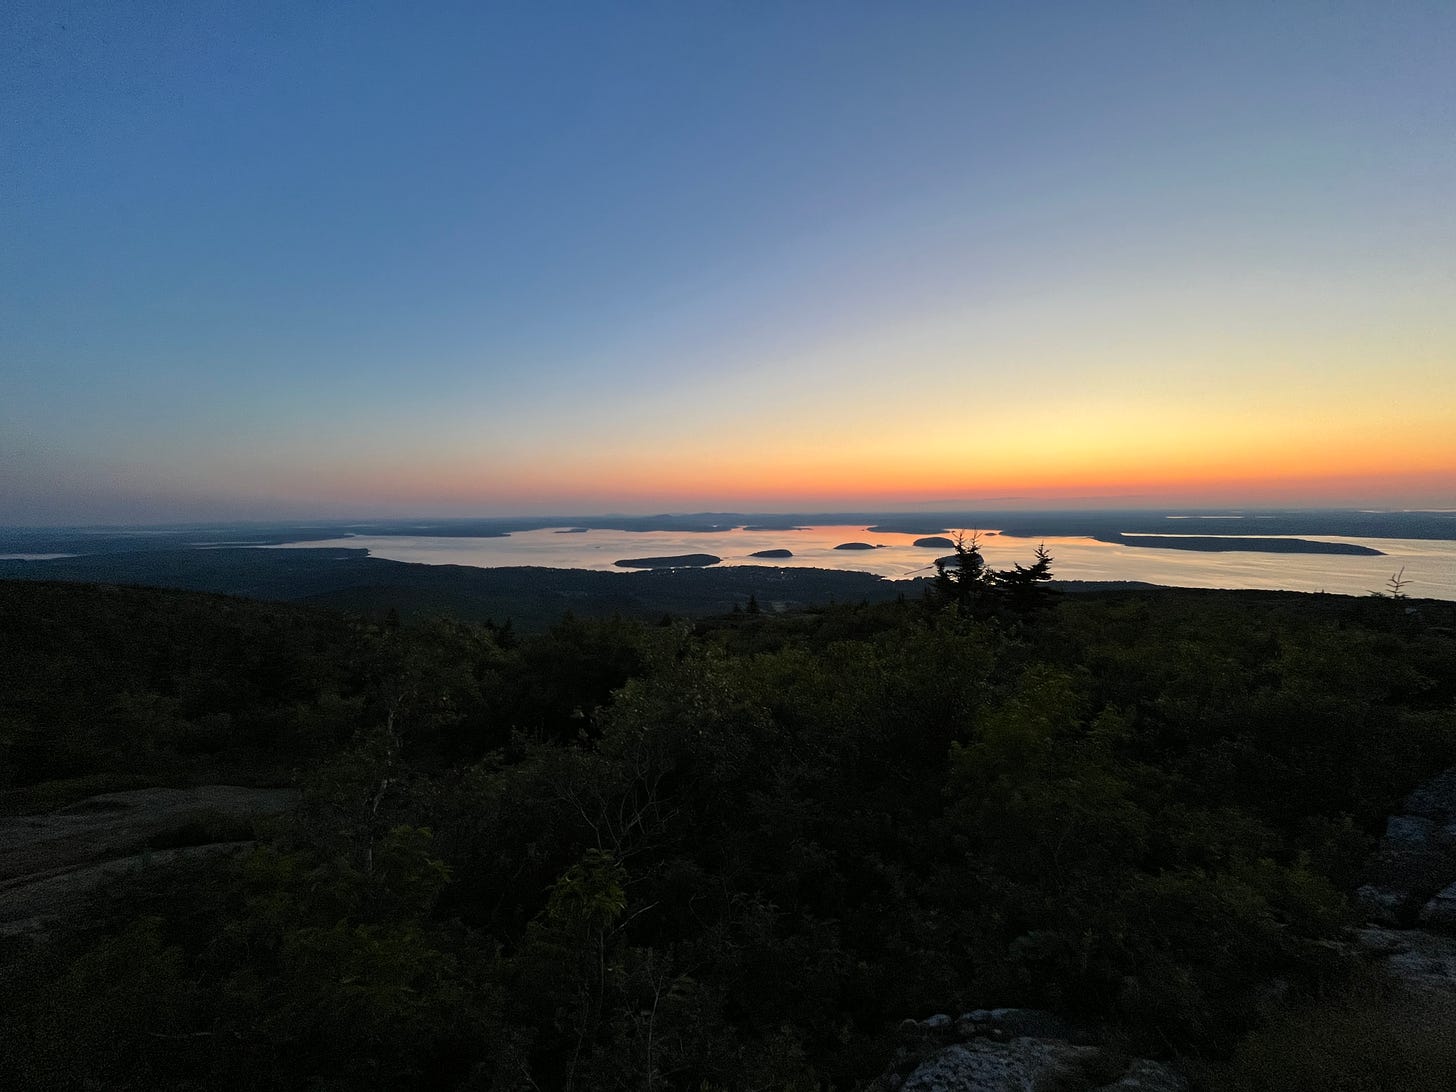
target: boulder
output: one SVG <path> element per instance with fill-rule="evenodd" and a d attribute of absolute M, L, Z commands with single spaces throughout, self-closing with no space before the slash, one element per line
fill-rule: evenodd
<path fill-rule="evenodd" d="M 1429 845 L 1436 824 L 1432 819 L 1406 815 L 1398 815 L 1388 818 L 1384 840 L 1386 847 L 1393 850 L 1424 849 Z"/>
<path fill-rule="evenodd" d="M 1439 821 L 1456 820 L 1456 766 L 1415 789 L 1407 799 L 1403 810 L 1406 815 Z"/>
<path fill-rule="evenodd" d="M 965 1024 L 984 1030 L 997 1030 L 1006 1038 L 1022 1037 L 1057 1038 L 1071 1039 L 1075 1037 L 1074 1029 L 1054 1013 L 1041 1009 L 1003 1007 L 994 1009 L 978 1009 L 962 1014 L 960 1019 Z"/>
<path fill-rule="evenodd" d="M 1020 1037 L 1004 1043 L 985 1038 L 944 1048 L 922 1062 L 899 1084 L 900 1092 L 1036 1092 L 1049 1088 L 1114 1089 L 1130 1092 L 1184 1092 L 1187 1086 L 1182 1077 L 1161 1064 L 1145 1059 L 1128 1060 L 1095 1047 L 1075 1045 L 1062 1040 Z"/>
<path fill-rule="evenodd" d="M 1428 928 L 1451 932 L 1456 932 L 1456 881 L 1441 890 L 1425 904 L 1420 913 L 1421 923 Z"/>
<path fill-rule="evenodd" d="M 990 1021 L 1012 1037 L 1073 1038 L 1073 1029 L 1062 1019 L 1049 1011 L 1029 1008 L 996 1008 L 989 1011 Z"/>
<path fill-rule="evenodd" d="M 1383 925 L 1408 926 L 1415 923 L 1417 909 L 1424 906 L 1419 915 L 1421 922 L 1431 927 L 1456 931 L 1456 892 L 1451 891 L 1456 879 L 1456 767 L 1417 787 L 1406 799 L 1403 812 L 1389 817 L 1377 852 L 1367 864 L 1367 883 L 1355 891 L 1355 902 L 1369 920 Z"/>

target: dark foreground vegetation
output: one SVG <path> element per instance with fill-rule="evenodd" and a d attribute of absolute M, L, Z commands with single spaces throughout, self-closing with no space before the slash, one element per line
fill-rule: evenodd
<path fill-rule="evenodd" d="M 842 570 L 756 566 L 653 568 L 616 572 L 525 567 L 488 568 L 398 562 L 374 557 L 359 548 L 306 548 L 282 550 L 222 547 L 214 549 L 178 548 L 104 553 L 39 561 L 0 560 L 0 580 L 70 581 L 158 586 L 328 607 L 385 617 L 390 611 L 407 620 L 443 615 L 481 622 L 511 620 L 517 632 L 540 632 L 555 624 L 569 610 L 582 617 L 693 615 L 718 614 L 756 594 L 765 602 L 787 607 L 824 603 L 892 600 L 903 594 L 919 594 L 919 581 L 893 581 L 868 573 Z"/>
<path fill-rule="evenodd" d="M 0 581 L 0 805 L 11 814 L 50 811 L 111 788 L 194 783 L 298 784 L 302 802 L 245 849 L 178 868 L 141 868 L 77 905 L 70 920 L 0 940 L 0 1082 L 28 1089 L 850 1089 L 881 1071 L 901 1019 L 983 1006 L 1035 1005 L 1096 1026 L 1127 1050 L 1188 1060 L 1229 1082 L 1223 1059 L 1347 1040 L 1359 962 L 1343 943 L 1353 889 L 1383 817 L 1414 784 L 1456 761 L 1456 606 L 1272 593 L 1152 591 L 1047 598 L 1036 565 L 994 587 L 969 568 L 944 572 L 926 599 L 775 614 L 754 609 L 699 622 L 564 619 L 540 636 L 443 618 L 409 625 L 188 592 Z M 204 815 L 170 843 L 212 838 Z"/>

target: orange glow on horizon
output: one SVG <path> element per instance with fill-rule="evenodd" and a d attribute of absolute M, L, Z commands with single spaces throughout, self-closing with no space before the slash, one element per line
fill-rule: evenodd
<path fill-rule="evenodd" d="M 1456 425 L 1446 404 L 1431 398 L 1410 421 L 1394 422 L 1376 408 L 1363 415 L 1307 412 L 1285 422 L 1274 407 L 1196 413 L 1096 405 L 1035 404 L 1020 412 L 949 424 L 927 408 L 926 419 L 907 427 L 901 418 L 836 425 L 825 415 L 807 418 L 794 430 L 778 419 L 726 428 L 674 419 L 671 437 L 623 427 L 589 437 L 558 430 L 523 448 L 482 447 L 482 428 L 426 449 L 353 453 L 349 462 L 300 471 L 299 460 L 279 454 L 269 467 L 268 484 L 302 502 L 323 496 L 340 505 L 398 512 L 490 512 L 502 514 L 699 511 L 843 511 L 902 506 L 1091 505 L 1218 505 L 1456 507 Z"/>
<path fill-rule="evenodd" d="M 553 510 L 558 512 L 806 509 L 853 509 L 879 505 L 985 503 L 993 508 L 995 499 L 1052 503 L 1085 500 L 1167 504 L 1392 505 L 1456 506 L 1456 459 L 1414 467 L 1382 451 L 1354 453 L 1339 463 L 1314 457 L 1273 461 L 1260 452 L 1229 452 L 1199 459 L 1193 452 L 1142 461 L 1128 458 L 1076 465 L 1061 459 L 1017 465 L 1017 459 L 967 457 L 965 469 L 915 457 L 887 463 L 824 459 L 816 465 L 729 464 L 683 459 L 664 463 L 625 458 L 603 465 L 592 476 L 551 464 L 482 470 L 468 465 L 442 466 L 423 476 L 402 469 L 390 474 L 355 471 L 334 479 L 329 488 L 336 499 L 413 509 L 484 506 L 500 512 Z"/>

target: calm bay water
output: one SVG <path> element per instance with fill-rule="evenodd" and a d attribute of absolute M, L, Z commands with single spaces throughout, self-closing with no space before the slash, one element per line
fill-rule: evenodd
<path fill-rule="evenodd" d="M 934 559 L 952 551 L 912 546 L 917 534 L 867 532 L 863 526 L 818 525 L 794 530 L 750 531 L 743 529 L 700 533 L 597 530 L 569 533 L 553 529 L 519 532 L 500 538 L 377 536 L 360 535 L 288 545 L 299 548 L 332 546 L 368 549 L 373 556 L 407 562 L 495 567 L 524 565 L 620 571 L 614 564 L 619 559 L 698 553 L 717 554 L 725 565 L 767 565 L 858 570 L 898 579 L 931 574 Z M 1146 582 L 1187 587 L 1279 589 L 1361 595 L 1386 589 L 1389 578 L 1403 568 L 1410 596 L 1456 600 L 1456 541 L 1303 536 L 1307 539 L 1355 543 L 1383 551 L 1386 556 L 1309 555 L 1244 552 L 1217 553 L 1120 546 L 1081 537 L 1049 537 L 1044 541 L 1054 558 L 1053 571 L 1061 579 Z M 987 531 L 981 539 L 983 554 L 994 569 L 1031 563 L 1037 540 L 1005 537 Z M 791 549 L 790 559 L 755 559 L 748 555 L 766 549 Z M 851 551 L 833 549 L 845 542 L 867 542 L 880 548 Z"/>

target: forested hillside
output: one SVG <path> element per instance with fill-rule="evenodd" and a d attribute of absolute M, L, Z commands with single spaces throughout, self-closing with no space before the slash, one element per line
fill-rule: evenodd
<path fill-rule="evenodd" d="M 784 607 L 833 602 L 886 601 L 904 594 L 919 595 L 919 580 L 892 581 L 866 572 L 761 565 L 617 572 L 535 567 L 494 567 L 408 563 L 371 556 L 362 548 L 306 548 L 279 550 L 222 547 L 184 548 L 167 539 L 157 548 L 58 557 L 48 560 L 0 560 L 0 580 L 75 581 L 174 588 L 320 606 L 384 616 L 391 611 L 406 619 L 423 619 L 438 614 L 480 622 L 510 620 L 519 632 L 539 632 L 552 626 L 567 610 L 589 617 L 717 614 L 753 596 Z"/>
<path fill-rule="evenodd" d="M 1245 1034 L 1271 1018 L 1270 983 L 1285 1007 L 1343 996 L 1362 973 L 1344 938 L 1361 869 L 1387 814 L 1413 785 L 1456 762 L 1456 604 L 1267 593 L 1136 591 L 1053 598 L 1032 584 L 993 596 L 969 595 L 950 572 L 923 600 L 653 622 L 565 619 L 539 636 L 445 618 L 406 624 L 197 593 L 0 581 L 0 810 L 9 815 L 52 813 L 112 789 L 213 784 L 299 787 L 297 807 L 241 831 L 220 816 L 196 815 L 165 844 L 251 843 L 180 867 L 142 864 L 39 928 L 0 930 L 0 1079 L 25 1088 L 854 1089 L 883 1070 L 902 1019 L 984 1006 L 1034 1005 L 1097 1028 L 1122 1047 L 1220 1074 Z"/>

